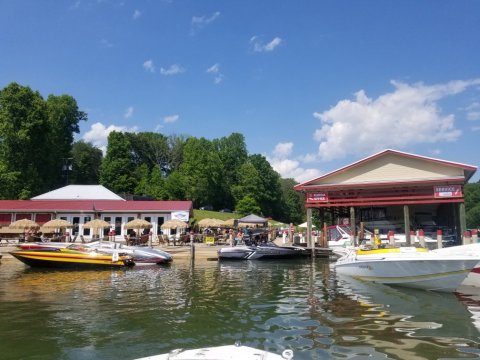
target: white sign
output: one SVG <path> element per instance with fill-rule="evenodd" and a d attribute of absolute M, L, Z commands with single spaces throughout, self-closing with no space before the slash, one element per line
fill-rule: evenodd
<path fill-rule="evenodd" d="M 189 220 L 189 212 L 187 211 L 176 211 L 171 213 L 171 218 L 174 219 L 180 220 L 186 222 L 190 221 Z"/>

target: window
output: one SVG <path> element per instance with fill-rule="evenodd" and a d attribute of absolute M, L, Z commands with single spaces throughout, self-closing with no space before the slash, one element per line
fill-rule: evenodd
<path fill-rule="evenodd" d="M 73 222 L 72 220 L 73 225 L 72 232 L 73 235 L 78 235 L 79 231 L 79 227 L 80 217 L 73 217 Z"/>
<path fill-rule="evenodd" d="M 110 230 L 110 228 L 104 228 L 103 230 L 103 234 L 104 236 L 108 236 L 108 234 Z M 104 217 L 103 220 L 111 224 L 111 217 Z"/>
<path fill-rule="evenodd" d="M 90 230 L 92 229 L 88 228 L 84 228 L 83 231 L 83 235 L 89 236 L 90 234 Z M 83 222 L 84 224 L 88 222 L 89 221 L 91 221 L 91 217 L 90 216 L 86 216 L 83 218 Z"/>
<path fill-rule="evenodd" d="M 122 230 L 122 217 L 115 217 L 115 233 L 116 235 L 120 235 Z"/>
<path fill-rule="evenodd" d="M 162 234 L 161 226 L 164 222 L 164 217 L 158 217 L 157 220 L 157 229 L 156 233 L 157 235 Z"/>

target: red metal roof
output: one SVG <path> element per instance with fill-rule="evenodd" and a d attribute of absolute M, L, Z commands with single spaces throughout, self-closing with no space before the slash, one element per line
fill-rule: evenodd
<path fill-rule="evenodd" d="M 95 211 L 108 212 L 157 212 L 180 211 L 192 211 L 193 208 L 192 201 L 129 201 L 107 200 L 0 200 L 0 212 L 31 212 L 60 211 L 65 212 L 69 211 L 74 212 L 91 212 Z"/>

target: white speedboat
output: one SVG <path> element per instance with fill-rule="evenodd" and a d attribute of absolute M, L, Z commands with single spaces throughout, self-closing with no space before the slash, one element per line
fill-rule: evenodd
<path fill-rule="evenodd" d="M 147 265 L 162 264 L 172 262 L 172 256 L 168 253 L 159 249 L 140 246 L 129 246 L 119 243 L 108 241 L 97 241 L 89 243 L 81 244 L 76 243 L 75 246 L 81 245 L 86 249 L 100 252 L 108 254 L 119 253 L 123 253 L 132 257 L 136 266 Z M 54 249 L 68 248 L 73 243 L 63 242 L 38 242 L 36 243 L 22 243 L 17 246 L 23 250 L 31 250 Z"/>
<path fill-rule="evenodd" d="M 255 246 L 241 245 L 230 247 L 225 247 L 218 250 L 218 255 L 219 259 L 240 260 L 271 259 L 292 258 L 308 255 L 305 248 L 294 246 L 278 246 L 272 242 L 268 242 L 268 243 Z"/>
<path fill-rule="evenodd" d="M 480 256 L 480 243 L 473 243 L 473 244 L 453 246 L 440 249 L 433 250 L 432 252 L 441 254 L 452 255 L 461 255 Z M 469 286 L 480 287 L 480 263 L 475 266 L 462 283 L 462 285 Z"/>
<path fill-rule="evenodd" d="M 350 276 L 359 279 L 391 285 L 396 285 L 435 291 L 454 292 L 480 260 L 480 255 L 453 255 L 435 252 L 413 247 L 402 247 L 398 248 L 368 250 L 348 250 L 345 255 L 338 259 L 334 266 L 338 273 Z"/>
<path fill-rule="evenodd" d="M 136 360 L 187 360 L 194 360 L 198 359 L 205 360 L 286 360 L 293 359 L 293 351 L 289 350 L 286 350 L 280 355 L 246 346 L 240 345 L 228 345 L 226 346 L 212 347 L 188 350 L 178 349 L 165 354 L 156 355 L 137 359 Z"/>

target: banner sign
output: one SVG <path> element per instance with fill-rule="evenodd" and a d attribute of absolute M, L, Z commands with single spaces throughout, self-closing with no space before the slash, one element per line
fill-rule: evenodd
<path fill-rule="evenodd" d="M 307 201 L 308 203 L 313 202 L 328 202 L 328 193 L 326 192 L 308 192 L 307 195 Z"/>
<path fill-rule="evenodd" d="M 189 212 L 187 211 L 175 211 L 171 213 L 171 218 L 174 219 L 180 220 L 186 222 L 190 221 L 189 220 Z"/>
<path fill-rule="evenodd" d="M 434 186 L 434 197 L 437 198 L 454 198 L 461 197 L 463 196 L 462 191 L 462 189 L 460 185 L 446 185 L 442 186 Z"/>

